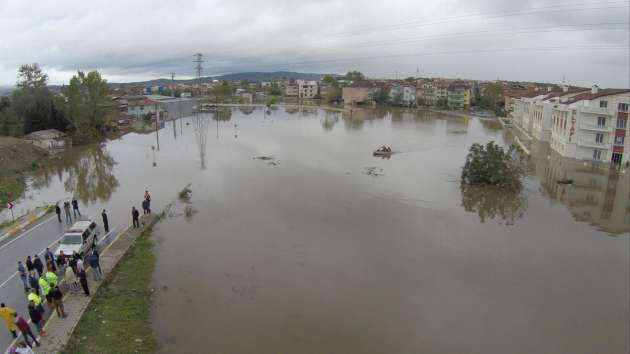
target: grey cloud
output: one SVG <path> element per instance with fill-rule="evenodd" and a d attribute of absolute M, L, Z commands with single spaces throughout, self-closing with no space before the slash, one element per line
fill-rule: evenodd
<path fill-rule="evenodd" d="M 603 27 L 582 27 L 585 31 L 554 31 L 523 33 L 513 32 L 525 28 L 554 28 L 562 26 L 618 22 L 628 22 L 628 10 L 608 9 L 585 11 L 555 11 L 558 4 L 538 1 L 464 0 L 431 1 L 395 0 L 376 2 L 353 0 L 303 1 L 279 0 L 265 1 L 195 1 L 176 3 L 169 1 L 50 2 L 44 2 L 36 7 L 19 0 L 4 0 L 0 4 L 0 32 L 11 34 L 0 40 L 0 84 L 13 84 L 18 64 L 37 61 L 47 70 L 54 72 L 53 79 L 63 81 L 76 70 L 100 69 L 109 79 L 132 80 L 166 77 L 170 71 L 183 78 L 193 74 L 192 53 L 205 53 L 205 74 L 211 74 L 245 70 L 303 70 L 325 72 L 342 72 L 357 68 L 374 77 L 415 75 L 417 68 L 425 75 L 493 79 L 498 77 L 517 80 L 558 81 L 564 71 L 577 84 L 588 85 L 596 81 L 602 86 L 626 86 L 627 66 L 602 64 L 622 63 L 627 56 L 627 50 L 500 51 L 501 49 L 584 46 L 628 46 L 628 31 L 602 31 Z M 582 7 L 597 7 L 599 2 L 594 1 Z M 546 6 L 550 11 L 533 11 Z"/>

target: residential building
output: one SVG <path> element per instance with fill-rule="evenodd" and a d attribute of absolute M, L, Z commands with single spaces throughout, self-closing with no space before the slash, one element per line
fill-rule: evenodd
<path fill-rule="evenodd" d="M 300 80 L 296 80 L 298 87 L 298 94 L 299 98 L 308 99 L 312 99 L 318 96 L 318 82 L 316 81 Z"/>
<path fill-rule="evenodd" d="M 67 144 L 68 138 L 66 134 L 62 132 L 55 129 L 49 129 L 45 130 L 35 131 L 24 136 L 24 139 L 30 142 L 34 145 L 44 149 L 52 151 L 52 150 L 61 149 L 65 148 Z"/>
<path fill-rule="evenodd" d="M 435 88 L 435 92 L 436 104 L 439 102 L 448 100 L 447 99 L 448 93 L 448 85 L 442 84 L 437 84 Z"/>
<path fill-rule="evenodd" d="M 630 140 L 628 130 L 628 108 L 630 104 L 630 89 L 607 89 L 603 90 L 594 85 L 591 90 L 576 95 L 570 98 L 564 103 L 559 103 L 552 108 L 551 117 L 551 148 L 563 156 L 584 160 L 602 161 L 625 164 L 630 160 Z"/>
<path fill-rule="evenodd" d="M 401 84 L 395 84 L 391 86 L 389 93 L 390 102 L 394 104 L 400 104 L 406 106 L 416 105 L 416 87 L 411 85 Z"/>
<path fill-rule="evenodd" d="M 454 83 L 448 86 L 447 98 L 448 106 L 455 109 L 467 109 L 470 104 L 470 90 L 468 86 L 462 83 Z"/>
<path fill-rule="evenodd" d="M 342 99 L 344 104 L 348 104 L 352 105 L 357 104 L 362 104 L 368 102 L 371 98 L 370 91 L 370 87 L 342 87 Z"/>
<path fill-rule="evenodd" d="M 286 84 L 285 91 L 285 96 L 293 97 L 297 97 L 299 92 L 298 85 L 296 84 Z"/>
<path fill-rule="evenodd" d="M 418 80 L 416 87 L 416 97 L 418 104 L 427 105 L 429 106 L 436 105 L 437 101 L 437 97 L 438 91 L 436 84 L 431 80 Z"/>

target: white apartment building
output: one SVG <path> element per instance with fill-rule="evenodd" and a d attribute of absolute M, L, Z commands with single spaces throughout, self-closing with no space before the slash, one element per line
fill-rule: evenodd
<path fill-rule="evenodd" d="M 528 107 L 530 115 L 529 118 L 529 125 L 530 129 L 527 131 L 537 140 L 549 142 L 551 138 L 551 120 L 552 110 L 557 104 L 566 102 L 573 97 L 579 94 L 587 92 L 589 90 L 581 88 L 571 89 L 564 85 L 562 91 L 551 92 L 544 95 L 533 97 L 535 98 L 529 100 L 530 104 Z"/>
<path fill-rule="evenodd" d="M 578 159 L 611 162 L 624 164 L 630 162 L 630 140 L 628 130 L 628 110 L 630 103 L 630 89 L 609 89 L 603 90 L 594 85 L 592 90 L 575 95 L 565 102 L 554 105 L 551 110 L 551 148 L 563 156 Z"/>
<path fill-rule="evenodd" d="M 297 97 L 299 92 L 298 85 L 296 84 L 287 84 L 285 90 L 285 96 L 293 97 Z"/>
<path fill-rule="evenodd" d="M 316 81 L 298 80 L 296 82 L 298 86 L 298 92 L 299 98 L 311 99 L 318 95 L 318 82 Z"/>
<path fill-rule="evenodd" d="M 393 102 L 400 97 L 403 105 L 407 106 L 412 105 L 416 103 L 416 87 L 409 85 L 393 85 L 390 90 L 389 95 L 391 101 Z"/>

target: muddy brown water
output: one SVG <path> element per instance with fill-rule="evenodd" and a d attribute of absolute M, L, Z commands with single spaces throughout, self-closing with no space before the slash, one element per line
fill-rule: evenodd
<path fill-rule="evenodd" d="M 156 208 L 166 205 L 189 182 L 193 193 L 189 203 L 177 201 L 155 231 L 156 270 L 153 321 L 164 353 L 627 353 L 629 348 L 629 290 L 630 172 L 564 159 L 551 152 L 547 144 L 534 143 L 524 190 L 516 195 L 485 189 L 460 189 L 459 176 L 468 147 L 475 142 L 511 143 L 512 137 L 493 121 L 420 112 L 359 110 L 350 115 L 306 108 L 279 108 L 266 113 L 261 109 L 242 108 L 169 122 L 155 135 L 128 134 L 121 139 L 67 154 L 63 166 L 32 177 L 30 197 L 20 205 L 74 193 L 94 211 L 104 205 L 123 221 L 128 207 L 146 187 L 151 189 Z M 370 151 L 386 143 L 397 152 L 388 159 L 373 157 Z M 557 185 L 558 178 L 573 178 L 574 185 Z"/>

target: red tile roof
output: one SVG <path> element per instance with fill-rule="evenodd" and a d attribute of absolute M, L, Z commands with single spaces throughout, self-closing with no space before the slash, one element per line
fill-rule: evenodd
<path fill-rule="evenodd" d="M 630 89 L 599 89 L 597 93 L 592 93 L 590 90 L 586 92 L 577 95 L 569 99 L 565 104 L 569 104 L 584 100 L 590 100 L 602 97 L 620 94 L 625 93 L 629 93 Z"/>

